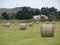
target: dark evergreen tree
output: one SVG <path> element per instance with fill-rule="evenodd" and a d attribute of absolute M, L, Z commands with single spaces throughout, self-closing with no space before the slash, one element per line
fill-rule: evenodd
<path fill-rule="evenodd" d="M 8 14 L 5 12 L 4 12 L 1 14 L 4 20 L 5 18 L 7 21 L 8 17 Z"/>

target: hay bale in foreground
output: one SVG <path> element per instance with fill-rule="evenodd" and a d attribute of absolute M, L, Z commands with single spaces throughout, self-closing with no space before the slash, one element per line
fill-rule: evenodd
<path fill-rule="evenodd" d="M 41 36 L 44 37 L 53 37 L 54 35 L 55 28 L 53 24 L 42 24 L 41 29 Z"/>
<path fill-rule="evenodd" d="M 26 23 L 21 23 L 20 26 L 20 30 L 26 30 Z"/>

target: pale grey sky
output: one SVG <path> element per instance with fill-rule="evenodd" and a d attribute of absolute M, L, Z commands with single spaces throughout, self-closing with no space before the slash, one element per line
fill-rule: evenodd
<path fill-rule="evenodd" d="M 20 7 L 25 6 L 34 8 L 38 8 L 41 9 L 43 7 L 54 7 L 58 9 L 59 11 L 60 9 L 60 0 L 0 0 L 0 8 L 9 8 Z"/>

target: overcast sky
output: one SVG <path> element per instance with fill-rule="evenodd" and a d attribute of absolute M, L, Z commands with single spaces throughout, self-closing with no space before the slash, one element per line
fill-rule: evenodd
<path fill-rule="evenodd" d="M 38 8 L 41 9 L 43 7 L 54 7 L 58 9 L 59 11 L 60 9 L 60 0 L 0 0 L 0 8 L 9 8 L 20 7 L 25 6 L 34 8 Z"/>

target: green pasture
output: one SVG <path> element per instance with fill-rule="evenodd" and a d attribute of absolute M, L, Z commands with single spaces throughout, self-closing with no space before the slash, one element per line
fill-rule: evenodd
<path fill-rule="evenodd" d="M 29 25 L 27 25 L 27 29 L 25 30 L 20 30 L 20 26 L 19 28 L 20 24 L 21 23 L 14 24 L 16 23 L 11 23 L 11 26 L 10 27 L 6 27 L 2 26 L 2 23 L 4 22 L 0 22 L 0 45 L 60 45 L 60 22 L 56 22 L 55 27 L 56 25 L 55 36 L 53 37 L 41 37 L 41 32 L 40 27 L 42 23 L 43 22 L 37 23 L 39 24 L 34 23 L 32 27 L 29 27 Z"/>

